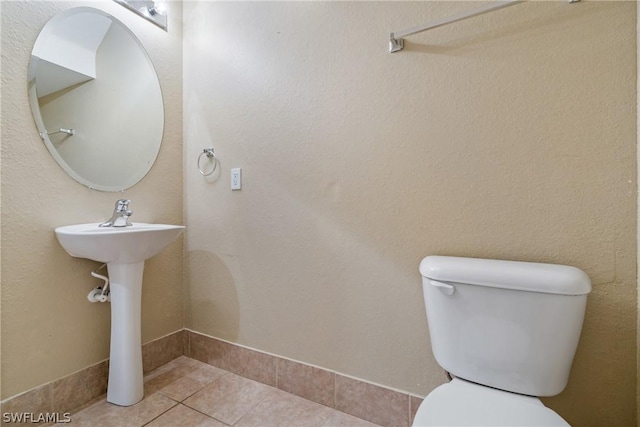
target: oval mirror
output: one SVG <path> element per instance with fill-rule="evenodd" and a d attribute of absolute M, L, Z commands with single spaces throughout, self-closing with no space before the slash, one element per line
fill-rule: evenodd
<path fill-rule="evenodd" d="M 153 165 L 159 151 L 163 135 L 164 117 L 162 96 L 158 79 L 152 63 L 141 43 L 127 27 L 109 14 L 97 9 L 86 7 L 78 7 L 63 11 L 47 22 L 35 42 L 28 71 L 28 91 L 33 116 L 41 138 L 55 160 L 72 178 L 92 189 L 107 191 L 121 191 L 134 185 L 144 177 Z"/>

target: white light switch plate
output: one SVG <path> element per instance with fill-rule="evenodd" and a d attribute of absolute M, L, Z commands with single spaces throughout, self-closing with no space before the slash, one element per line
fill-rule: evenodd
<path fill-rule="evenodd" d="M 241 190 L 242 186 L 242 177 L 241 168 L 232 168 L 231 171 L 231 189 L 234 190 Z"/>

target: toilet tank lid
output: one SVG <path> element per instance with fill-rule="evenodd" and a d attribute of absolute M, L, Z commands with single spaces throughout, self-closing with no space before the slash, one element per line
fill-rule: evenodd
<path fill-rule="evenodd" d="M 563 265 L 501 260 L 442 256 L 428 256 L 421 261 L 419 269 L 422 276 L 433 280 L 499 288 L 542 293 L 569 295 L 585 295 L 591 291 L 591 283 L 589 277 L 581 270 L 575 267 Z"/>

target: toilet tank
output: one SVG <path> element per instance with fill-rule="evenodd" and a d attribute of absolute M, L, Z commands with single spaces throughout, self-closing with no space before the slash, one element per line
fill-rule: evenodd
<path fill-rule="evenodd" d="M 590 279 L 582 270 L 571 266 L 510 261 L 438 256 L 430 256 L 423 259 L 420 265 L 432 351 L 439 365 L 456 377 L 495 388 L 531 396 L 552 396 L 560 393 L 566 386 L 582 328 L 587 296 L 591 289 Z"/>

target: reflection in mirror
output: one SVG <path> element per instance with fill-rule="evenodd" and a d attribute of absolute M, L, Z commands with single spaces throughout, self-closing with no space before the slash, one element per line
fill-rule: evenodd
<path fill-rule="evenodd" d="M 89 188 L 106 191 L 121 191 L 132 186 L 142 179 L 151 168 L 158 154 L 163 134 L 164 118 L 163 105 L 159 82 L 151 61 L 135 35 L 120 22 L 103 11 L 86 7 L 78 7 L 64 11 L 50 20 L 41 31 L 33 48 L 28 77 L 29 98 L 34 118 L 42 139 L 54 158 L 69 175 Z"/>

